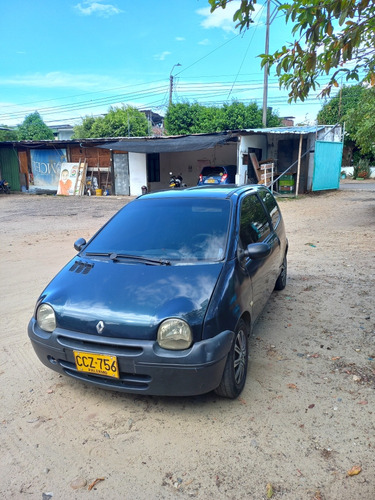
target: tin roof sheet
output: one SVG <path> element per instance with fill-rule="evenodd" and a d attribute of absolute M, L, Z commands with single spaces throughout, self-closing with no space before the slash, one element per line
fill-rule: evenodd
<path fill-rule="evenodd" d="M 333 128 L 333 126 L 321 125 L 315 125 L 313 126 L 295 126 L 279 127 L 263 128 L 245 129 L 237 131 L 239 132 L 245 132 L 259 134 L 257 133 L 282 134 L 295 134 L 299 135 L 303 134 L 304 135 L 317 132 L 324 129 L 329 128 Z"/>

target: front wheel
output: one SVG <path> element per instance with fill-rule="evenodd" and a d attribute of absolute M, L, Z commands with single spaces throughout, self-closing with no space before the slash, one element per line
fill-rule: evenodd
<path fill-rule="evenodd" d="M 246 381 L 248 361 L 248 342 L 249 330 L 247 324 L 241 318 L 236 329 L 235 336 L 230 352 L 228 354 L 226 363 L 220 385 L 215 390 L 217 395 L 233 399 L 239 396 L 244 386 Z"/>

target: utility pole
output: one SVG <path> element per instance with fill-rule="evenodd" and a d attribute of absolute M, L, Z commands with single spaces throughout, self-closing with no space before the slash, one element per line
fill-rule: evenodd
<path fill-rule="evenodd" d="M 172 103 L 173 87 L 173 80 L 174 78 L 172 72 L 173 74 L 173 69 L 178 66 L 182 66 L 181 65 L 179 62 L 172 67 L 170 74 L 169 83 L 169 105 L 173 104 Z"/>
<path fill-rule="evenodd" d="M 268 63 L 266 63 L 264 67 L 264 78 L 263 101 L 263 116 L 262 121 L 263 127 L 267 127 L 267 110 L 268 88 Z M 265 52 L 267 56 L 269 53 L 269 42 L 270 20 L 270 6 L 271 0 L 267 0 L 267 8 L 266 29 Z"/>
<path fill-rule="evenodd" d="M 173 104 L 172 103 L 173 87 L 173 76 L 174 75 L 170 74 L 169 91 L 169 105 Z"/>

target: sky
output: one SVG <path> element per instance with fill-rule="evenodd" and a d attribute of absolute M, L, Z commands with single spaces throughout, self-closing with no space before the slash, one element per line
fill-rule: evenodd
<path fill-rule="evenodd" d="M 171 74 L 173 78 L 173 102 L 198 102 L 204 105 L 221 105 L 237 99 L 247 104 L 255 101 L 261 108 L 263 101 L 264 75 L 258 55 L 265 52 L 265 6 L 262 2 L 256 5 L 255 21 L 249 30 L 241 34 L 232 20 L 237 1 L 232 2 L 225 10 L 220 9 L 211 15 L 208 0 L 11 0 L 0 0 L 0 124 L 12 126 L 22 123 L 27 115 L 37 110 L 48 125 L 78 124 L 86 116 L 97 116 L 107 112 L 110 106 L 130 105 L 142 109 L 150 109 L 164 116 L 168 106 Z M 280 117 L 295 116 L 295 123 L 314 123 L 323 102 L 314 95 L 303 103 L 287 103 L 287 91 L 279 89 L 277 78 L 270 72 L 267 103 Z M 275 16 L 270 28 L 270 53 L 291 41 L 291 27 L 286 25 L 283 17 Z"/>

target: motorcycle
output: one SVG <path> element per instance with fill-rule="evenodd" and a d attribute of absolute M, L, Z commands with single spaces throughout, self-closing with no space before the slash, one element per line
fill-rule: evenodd
<path fill-rule="evenodd" d="M 10 187 L 9 183 L 5 180 L 0 180 L 0 193 L 10 194 Z"/>
<path fill-rule="evenodd" d="M 173 174 L 171 171 L 170 174 L 169 188 L 176 189 L 183 187 L 187 187 L 187 186 L 183 181 L 181 174 L 180 174 L 177 176 L 173 175 Z"/>

